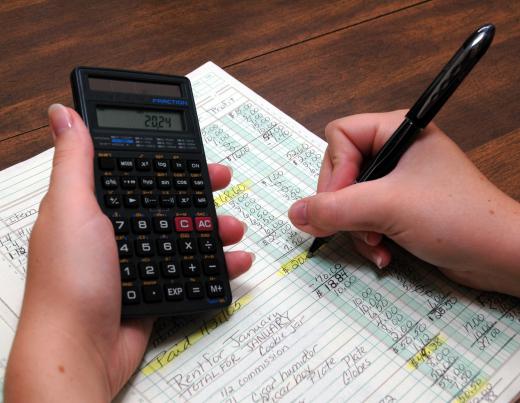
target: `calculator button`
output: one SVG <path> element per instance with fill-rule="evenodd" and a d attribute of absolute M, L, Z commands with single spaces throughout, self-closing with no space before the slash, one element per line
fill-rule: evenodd
<path fill-rule="evenodd" d="M 182 261 L 183 276 L 188 277 L 196 277 L 200 276 L 201 272 L 200 265 L 197 261 L 191 260 L 189 261 Z"/>
<path fill-rule="evenodd" d="M 139 185 L 141 189 L 145 190 L 149 190 L 154 189 L 155 185 L 155 179 L 152 177 L 140 177 L 139 180 Z"/>
<path fill-rule="evenodd" d="M 217 245 L 215 244 L 215 240 L 211 238 L 200 238 L 199 240 L 199 244 L 201 253 L 214 253 L 217 249 Z"/>
<path fill-rule="evenodd" d="M 194 196 L 193 197 L 193 202 L 196 207 L 206 207 L 208 203 L 207 197 L 205 196 L 200 196 L 196 195 Z"/>
<path fill-rule="evenodd" d="M 172 182 L 170 178 L 157 178 L 157 188 L 160 189 L 166 190 L 171 188 L 172 184 Z"/>
<path fill-rule="evenodd" d="M 175 278 L 179 277 L 179 270 L 178 265 L 177 265 L 173 262 L 169 261 L 169 262 L 164 261 L 160 263 L 162 275 L 166 278 Z"/>
<path fill-rule="evenodd" d="M 191 181 L 191 186 L 192 188 L 197 190 L 204 189 L 205 185 L 205 183 L 203 179 L 201 178 L 192 178 Z"/>
<path fill-rule="evenodd" d="M 142 198 L 142 203 L 144 207 L 156 207 L 158 201 L 157 196 L 153 195 L 143 195 Z"/>
<path fill-rule="evenodd" d="M 111 219 L 114 229 L 114 231 L 116 235 L 127 234 L 129 230 L 128 222 L 125 218 L 117 217 L 112 217 Z"/>
<path fill-rule="evenodd" d="M 105 171 L 114 170 L 115 168 L 115 162 L 113 158 L 107 157 L 99 157 L 98 160 L 98 165 L 100 169 Z"/>
<path fill-rule="evenodd" d="M 153 263 L 149 262 L 141 262 L 139 263 L 139 267 L 140 277 L 144 280 L 155 279 L 157 278 L 159 274 L 157 266 Z"/>
<path fill-rule="evenodd" d="M 136 169 L 139 171 L 149 171 L 151 168 L 151 161 L 148 159 L 137 159 L 136 162 Z"/>
<path fill-rule="evenodd" d="M 191 217 L 175 217 L 175 223 L 176 231 L 179 232 L 189 232 L 193 230 L 193 223 Z"/>
<path fill-rule="evenodd" d="M 163 301 L 162 300 L 162 296 L 161 289 L 159 285 L 146 285 L 142 287 L 143 291 L 143 298 L 145 301 L 150 303 Z"/>
<path fill-rule="evenodd" d="M 125 176 L 121 177 L 120 178 L 120 183 L 122 188 L 128 190 L 135 189 L 137 185 L 137 181 L 135 177 Z"/>
<path fill-rule="evenodd" d="M 121 279 L 123 282 L 128 281 L 132 281 L 136 279 L 136 272 L 135 267 L 133 264 L 129 263 L 121 263 L 120 266 L 121 275 Z"/>
<path fill-rule="evenodd" d="M 196 160 L 190 160 L 192 161 L 188 161 L 188 171 L 191 172 L 200 172 L 201 170 L 201 165 L 200 161 Z"/>
<path fill-rule="evenodd" d="M 203 298 L 204 294 L 203 288 L 201 284 L 198 282 L 190 282 L 186 284 L 186 289 L 187 297 L 190 299 L 199 299 Z"/>
<path fill-rule="evenodd" d="M 134 163 L 133 159 L 125 158 L 119 158 L 118 161 L 118 166 L 119 170 L 124 171 L 132 171 L 134 167 Z"/>
<path fill-rule="evenodd" d="M 178 240 L 178 244 L 179 252 L 184 255 L 193 255 L 196 253 L 196 249 L 195 240 L 192 238 L 183 238 Z"/>
<path fill-rule="evenodd" d="M 225 294 L 225 289 L 224 285 L 222 281 L 209 281 L 207 284 L 207 293 L 209 298 L 214 298 L 223 297 Z"/>
<path fill-rule="evenodd" d="M 124 203 L 125 207 L 130 208 L 137 208 L 139 205 L 138 198 L 135 196 L 125 195 L 124 198 Z"/>
<path fill-rule="evenodd" d="M 171 163 L 171 168 L 173 172 L 178 172 L 176 173 L 184 172 L 185 170 L 185 162 L 182 160 L 172 160 Z"/>
<path fill-rule="evenodd" d="M 154 217 L 153 220 L 153 225 L 155 232 L 160 233 L 168 233 L 172 231 L 172 227 L 170 223 L 170 220 L 165 217 Z"/>
<path fill-rule="evenodd" d="M 164 256 L 169 256 L 174 254 L 175 252 L 174 244 L 173 240 L 169 239 L 158 239 L 157 242 L 157 246 L 159 255 Z"/>
<path fill-rule="evenodd" d="M 119 257 L 123 258 L 124 257 L 128 257 L 132 256 L 132 247 L 130 243 L 126 240 L 118 240 L 117 243 Z"/>
<path fill-rule="evenodd" d="M 209 217 L 195 217 L 195 229 L 200 232 L 205 232 L 214 230 L 213 229 L 213 223 L 211 218 Z"/>
<path fill-rule="evenodd" d="M 105 202 L 106 207 L 111 208 L 117 208 L 121 207 L 121 201 L 119 195 L 117 195 L 111 194 L 113 195 L 106 195 L 104 196 Z"/>
<path fill-rule="evenodd" d="M 174 188 L 177 190 L 184 190 L 188 189 L 188 182 L 187 178 L 175 178 L 174 181 Z"/>
<path fill-rule="evenodd" d="M 161 195 L 160 198 L 160 203 L 161 207 L 166 208 L 171 208 L 175 206 L 175 198 L 174 196 L 166 195 Z"/>
<path fill-rule="evenodd" d="M 115 177 L 111 176 L 102 176 L 102 185 L 104 189 L 116 189 L 118 186 L 117 180 Z"/>
<path fill-rule="evenodd" d="M 158 172 L 166 172 L 168 169 L 168 164 L 167 160 L 163 159 L 154 159 L 154 170 Z"/>
<path fill-rule="evenodd" d="M 137 304 L 140 302 L 140 298 L 137 287 L 123 287 L 122 290 L 122 303 L 125 305 Z"/>
<path fill-rule="evenodd" d="M 154 248 L 153 243 L 149 240 L 137 240 L 135 241 L 136 245 L 136 255 L 144 257 L 149 256 L 153 256 L 154 252 Z"/>
<path fill-rule="evenodd" d="M 151 231 L 151 226 L 149 218 L 145 217 L 135 217 L 133 218 L 132 219 L 132 228 L 134 233 L 139 234 L 143 234 L 150 233 Z"/>
<path fill-rule="evenodd" d="M 218 264 L 216 260 L 205 260 L 203 266 L 205 275 L 211 276 L 219 274 L 219 269 Z"/>
<path fill-rule="evenodd" d="M 165 285 L 164 288 L 166 299 L 170 301 L 181 300 L 184 298 L 184 288 L 183 288 L 181 283 L 172 283 L 174 284 Z"/>
<path fill-rule="evenodd" d="M 189 208 L 191 205 L 191 200 L 189 196 L 177 196 L 177 204 L 179 208 Z"/>

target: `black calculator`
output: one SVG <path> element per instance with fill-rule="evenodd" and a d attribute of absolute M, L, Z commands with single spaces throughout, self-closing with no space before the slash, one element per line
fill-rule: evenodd
<path fill-rule="evenodd" d="M 189 79 L 185 77 L 99 68 L 79 67 L 72 71 L 71 80 L 75 106 L 89 128 L 95 148 L 94 170 L 96 195 L 102 210 L 112 221 L 119 255 L 123 317 L 178 315 L 229 306 L 232 298 L 221 240 L 218 235 L 218 224 L 194 100 Z"/>

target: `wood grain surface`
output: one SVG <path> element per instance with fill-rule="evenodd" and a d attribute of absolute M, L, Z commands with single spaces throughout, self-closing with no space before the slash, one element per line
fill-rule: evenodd
<path fill-rule="evenodd" d="M 53 102 L 72 104 L 68 75 L 74 66 L 84 65 L 143 70 L 174 74 L 185 74 L 210 59 L 321 137 L 328 121 L 350 114 L 410 107 L 469 33 L 482 23 L 491 22 L 498 27 L 494 42 L 486 55 L 442 110 L 436 121 L 470 156 L 486 175 L 511 196 L 520 200 L 520 111 L 518 99 L 520 94 L 520 3 L 511 1 L 447 0 L 341 1 L 200 1 L 192 2 L 170 1 L 64 1 L 13 0 L 0 3 L 0 22 L 4 30 L 0 40 L 0 71 L 2 79 L 0 89 L 0 169 L 30 157 L 52 145 L 47 125 L 46 107 Z"/>

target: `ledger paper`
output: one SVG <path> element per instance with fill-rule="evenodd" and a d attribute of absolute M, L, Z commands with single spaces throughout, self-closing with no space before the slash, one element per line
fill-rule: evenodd
<path fill-rule="evenodd" d="M 228 249 L 245 249 L 257 254 L 251 271 L 231 283 L 235 302 L 228 308 L 208 315 L 165 319 L 158 322 L 142 363 L 118 400 L 132 402 L 207 401 L 365 401 L 382 402 L 407 401 L 508 401 L 520 388 L 520 305 L 517 299 L 477 291 L 455 285 L 438 274 L 434 269 L 401 253 L 383 274 L 353 253 L 346 237 L 338 236 L 309 261 L 305 253 L 313 239 L 293 228 L 287 218 L 288 207 L 297 199 L 314 193 L 325 146 L 324 142 L 212 63 L 207 63 L 190 74 L 208 161 L 225 163 L 234 169 L 233 181 L 226 190 L 214 195 L 218 213 L 234 215 L 249 225 L 247 235 L 241 243 Z M 0 258 L 2 281 L 0 287 L 0 334 L 2 371 L 14 331 L 23 293 L 28 235 L 37 214 L 38 205 L 47 187 L 52 154 L 50 150 L 0 173 Z"/>

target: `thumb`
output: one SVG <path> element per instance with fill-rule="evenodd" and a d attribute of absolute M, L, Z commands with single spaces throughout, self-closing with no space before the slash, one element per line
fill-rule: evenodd
<path fill-rule="evenodd" d="M 76 112 L 60 104 L 54 104 L 49 107 L 48 113 L 50 125 L 55 143 L 55 148 L 51 178 L 50 189 L 60 193 L 64 192 L 71 195 L 85 194 L 87 192 L 92 194 L 94 189 L 93 174 L 93 144 L 88 130 L 79 116 Z"/>
<path fill-rule="evenodd" d="M 388 233 L 390 225 L 390 220 L 393 216 L 392 209 L 393 203 L 389 196 L 392 192 L 386 192 L 384 184 L 378 179 L 370 182 L 358 183 L 333 192 L 322 192 L 310 197 L 299 200 L 290 207 L 288 214 L 289 218 L 296 227 L 303 231 L 319 237 L 327 236 L 339 231 L 373 231 L 381 233 Z"/>

